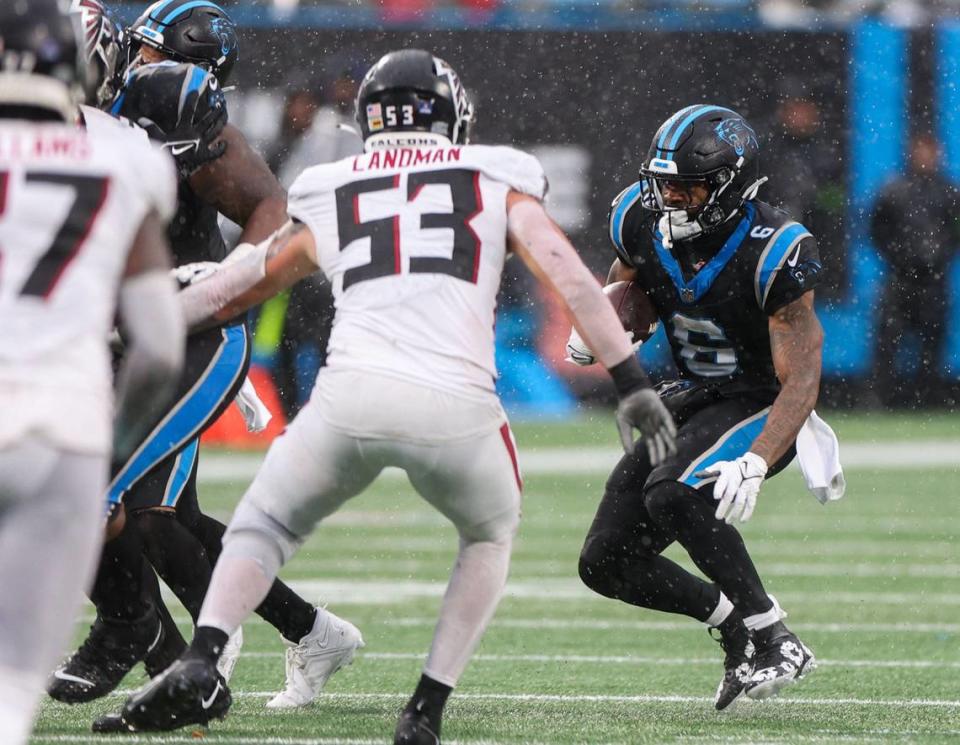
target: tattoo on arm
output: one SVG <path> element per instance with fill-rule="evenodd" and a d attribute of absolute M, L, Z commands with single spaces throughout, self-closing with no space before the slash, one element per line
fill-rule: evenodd
<path fill-rule="evenodd" d="M 762 457 L 771 466 L 787 452 L 816 403 L 820 381 L 823 332 L 813 307 L 813 292 L 809 292 L 777 311 L 769 320 L 769 332 L 774 366 L 782 387 L 773 405 L 764 428 L 751 447 L 751 451 Z"/>

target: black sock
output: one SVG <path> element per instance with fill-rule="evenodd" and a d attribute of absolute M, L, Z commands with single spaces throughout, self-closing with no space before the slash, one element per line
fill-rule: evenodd
<path fill-rule="evenodd" d="M 97 609 L 98 614 L 103 620 L 120 623 L 133 623 L 147 616 L 153 610 L 152 595 L 159 590 L 152 572 L 143 555 L 143 542 L 137 526 L 128 518 L 120 534 L 104 544 L 99 565 L 90 597 Z"/>
<path fill-rule="evenodd" d="M 425 716 L 428 721 L 428 725 L 438 737 L 439 737 L 443 710 L 452 688 L 431 678 L 426 675 L 422 674 L 414 693 L 404 711 L 410 713 L 415 713 Z"/>
<path fill-rule="evenodd" d="M 229 637 L 225 632 L 217 628 L 208 626 L 198 626 L 195 631 L 194 637 L 190 645 L 188 655 L 199 657 L 215 664 L 218 660 Z"/>
<path fill-rule="evenodd" d="M 652 517 L 660 524 L 669 526 L 698 568 L 716 584 L 744 617 L 766 612 L 772 605 L 756 569 L 739 533 L 734 527 L 715 517 L 715 503 L 693 489 L 677 482 L 669 481 L 656 484 L 645 493 L 645 503 Z"/>
<path fill-rule="evenodd" d="M 255 610 L 258 615 L 277 629 L 284 638 L 295 643 L 312 631 L 316 616 L 316 608 L 297 594 L 280 580 L 275 580 L 267 596 Z M 213 565 L 219 557 L 222 546 L 222 538 L 226 528 L 222 523 L 205 514 L 198 514 L 191 529 L 204 546 Z"/>
<path fill-rule="evenodd" d="M 152 565 L 188 611 L 196 623 L 212 574 L 212 566 L 204 547 L 190 531 L 176 519 L 174 513 L 168 511 L 148 510 L 136 513 L 132 518 L 137 524 L 144 539 L 145 552 Z"/>

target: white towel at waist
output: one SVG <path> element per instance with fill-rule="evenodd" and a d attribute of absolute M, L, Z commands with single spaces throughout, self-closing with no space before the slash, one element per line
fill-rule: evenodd
<path fill-rule="evenodd" d="M 796 449 L 800 469 L 809 491 L 823 504 L 843 498 L 845 491 L 845 482 L 839 457 L 839 445 L 837 437 L 829 425 L 814 412 L 811 413 L 797 436 Z"/>
<path fill-rule="evenodd" d="M 259 398 L 253 385 L 248 376 L 244 381 L 241 388 L 236 397 L 236 401 L 244 418 L 248 431 L 255 433 L 263 431 L 269 423 L 272 417 L 270 411 Z"/>

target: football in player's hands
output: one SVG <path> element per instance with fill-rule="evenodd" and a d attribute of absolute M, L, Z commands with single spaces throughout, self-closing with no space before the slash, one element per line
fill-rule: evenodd
<path fill-rule="evenodd" d="M 656 310 L 644 291 L 631 281 L 618 281 L 605 286 L 603 290 L 614 307 L 619 319 L 625 330 L 632 333 L 634 342 L 643 342 L 650 338 L 656 330 L 658 325 Z"/>

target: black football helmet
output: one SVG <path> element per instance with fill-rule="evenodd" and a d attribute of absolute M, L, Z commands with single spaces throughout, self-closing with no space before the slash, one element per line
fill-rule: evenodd
<path fill-rule="evenodd" d="M 77 16 L 84 36 L 84 51 L 91 73 L 95 78 L 95 98 L 90 102 L 103 109 L 112 102 L 122 82 L 121 60 L 123 56 L 124 40 L 122 27 L 116 20 L 108 8 L 98 0 L 71 0 L 70 12 Z"/>
<path fill-rule="evenodd" d="M 467 144 L 474 117 L 474 108 L 456 72 L 443 60 L 423 50 L 406 49 L 385 54 L 366 74 L 358 90 L 356 115 L 364 140 L 379 133 L 422 132 L 444 136 L 456 144 Z"/>
<path fill-rule="evenodd" d="M 227 109 L 224 95 L 216 77 L 209 71 L 197 65 L 167 61 L 137 67 L 128 76 L 124 86 L 110 110 L 111 114 L 124 117 L 144 129 L 152 140 L 169 150 L 177 164 L 181 177 L 187 177 L 203 165 L 219 157 L 225 151 L 225 144 L 217 139 L 227 122 Z"/>
<path fill-rule="evenodd" d="M 661 213 L 677 211 L 664 203 L 662 182 L 705 182 L 709 196 L 702 205 L 694 210 L 686 209 L 689 219 L 698 225 L 702 234 L 716 229 L 737 214 L 745 202 L 754 198 L 761 184 L 768 179 L 759 177 L 759 144 L 754 130 L 742 116 L 728 108 L 710 105 L 693 105 L 676 112 L 658 129 L 639 172 L 653 198 L 644 200 L 645 206 Z"/>
<path fill-rule="evenodd" d="M 3 0 L 0 4 L 0 108 L 5 116 L 30 119 L 61 119 L 72 122 L 76 117 L 76 106 L 87 99 L 92 91 L 92 79 L 82 52 L 81 34 L 77 22 L 57 0 Z"/>
<path fill-rule="evenodd" d="M 148 45 L 158 50 L 174 61 L 192 63 L 205 67 L 215 74 L 221 84 L 225 85 L 239 56 L 236 26 L 223 8 L 209 0 L 158 0 L 149 7 L 127 31 L 129 47 L 128 54 L 128 65 L 133 64 L 142 45 Z"/>

